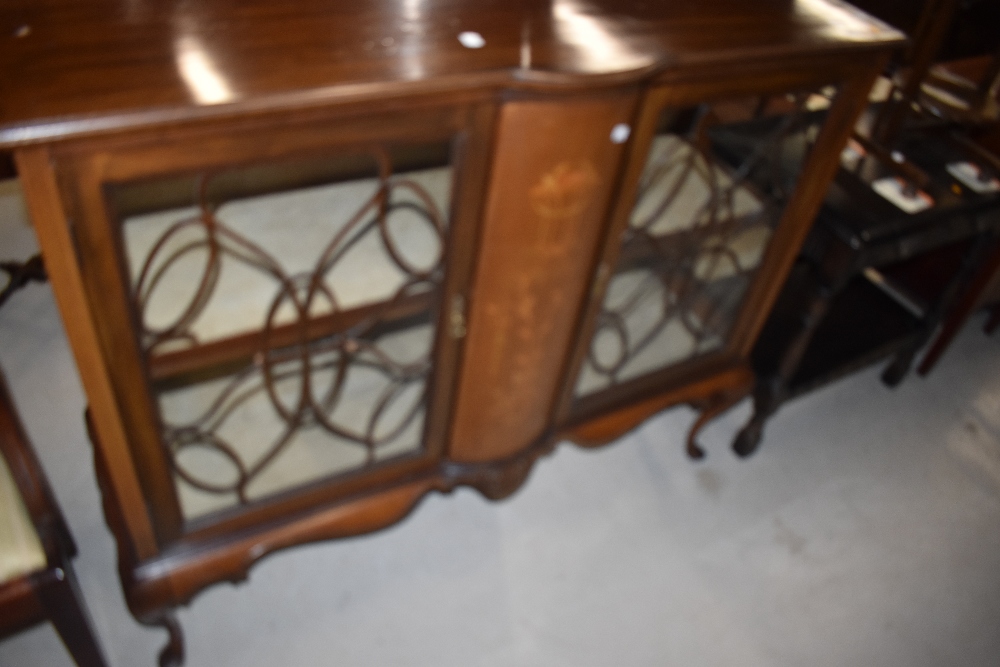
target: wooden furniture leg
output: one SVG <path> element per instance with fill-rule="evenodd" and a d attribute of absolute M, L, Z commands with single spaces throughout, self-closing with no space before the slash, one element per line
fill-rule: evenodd
<path fill-rule="evenodd" d="M 781 404 L 782 388 L 784 383 L 775 376 L 758 382 L 753 394 L 753 414 L 746 424 L 742 427 L 735 437 L 732 446 L 733 451 L 742 458 L 746 458 L 755 452 L 759 445 L 762 438 L 765 423 Z"/>
<path fill-rule="evenodd" d="M 990 269 L 989 265 L 995 261 L 997 241 L 995 235 L 981 237 L 966 254 L 958 271 L 948 284 L 943 293 L 930 310 L 924 316 L 923 334 L 919 336 L 906 347 L 898 352 L 893 361 L 883 372 L 882 379 L 889 387 L 896 386 L 908 373 L 914 359 L 920 351 L 930 340 L 947 313 L 952 310 L 961 311 L 965 305 L 962 301 L 962 297 L 965 292 L 974 291 L 978 294 L 975 284 L 982 269 Z M 926 363 L 933 351 L 938 355 L 944 350 L 936 344 L 920 364 L 918 371 L 921 375 L 925 375 L 933 365 L 937 357 L 932 358 L 930 364 Z"/>
<path fill-rule="evenodd" d="M 104 667 L 105 663 L 96 638 L 88 612 L 82 601 L 82 597 L 75 573 L 67 558 L 57 567 L 48 569 L 33 577 L 37 595 L 45 612 L 74 660 L 79 667 Z"/>
<path fill-rule="evenodd" d="M 731 408 L 742 399 L 747 396 L 747 389 L 743 387 L 725 389 L 713 395 L 705 401 L 694 403 L 693 407 L 701 411 L 698 417 L 689 430 L 686 441 L 686 452 L 691 459 L 699 460 L 705 457 L 704 449 L 697 443 L 697 436 L 707 423 Z"/>
<path fill-rule="evenodd" d="M 18 418 L 3 379 L 0 374 L 0 483 L 0 522 L 9 535 L 19 536 L 5 545 L 10 562 L 19 562 L 18 569 L 6 573 L 10 578 L 0 584 L 0 636 L 47 620 L 51 621 L 78 667 L 102 667 L 106 666 L 71 564 L 76 548 Z M 33 528 L 38 540 L 28 538 Z"/>
<path fill-rule="evenodd" d="M 819 326 L 829 309 L 832 298 L 843 285 L 847 273 L 839 270 L 836 279 L 831 275 L 820 278 L 798 323 L 799 327 L 791 341 L 786 347 L 774 372 L 764 377 L 758 377 L 753 394 L 754 402 L 754 413 L 733 439 L 732 449 L 737 455 L 744 458 L 754 453 L 759 446 L 766 421 L 773 415 L 788 396 L 788 388 Z M 816 280 L 816 270 L 807 264 L 808 269 L 803 278 Z M 766 328 L 762 337 L 767 335 Z"/>
<path fill-rule="evenodd" d="M 980 263 L 977 273 L 968 283 L 960 298 L 945 320 L 940 331 L 918 367 L 918 372 L 922 377 L 930 372 L 967 319 L 979 304 L 979 298 L 983 291 L 1000 268 L 1000 243 L 995 241 L 992 250 L 984 261 Z M 1000 307 L 994 307 L 984 329 L 988 335 L 1000 322 Z"/>
<path fill-rule="evenodd" d="M 94 463 L 96 479 L 101 496 L 106 523 L 116 539 L 118 551 L 118 567 L 123 581 L 130 581 L 135 564 L 136 559 L 128 544 L 118 537 L 125 520 L 120 510 L 120 506 L 109 481 L 110 472 L 101 448 L 89 407 L 84 414 L 84 420 L 88 436 L 94 447 Z M 158 654 L 158 667 L 178 667 L 184 663 L 185 649 L 181 625 L 170 607 L 160 607 L 150 611 L 141 611 L 134 607 L 133 600 L 129 597 L 132 590 L 129 586 L 124 586 L 126 600 L 134 617 L 142 624 L 151 628 L 162 628 L 168 632 L 167 642 Z"/>
<path fill-rule="evenodd" d="M 168 633 L 168 640 L 158 655 L 158 667 L 180 667 L 185 661 L 185 650 L 181 626 L 174 613 L 165 611 L 156 620 L 149 622 L 143 621 L 143 625 L 163 627 Z"/>

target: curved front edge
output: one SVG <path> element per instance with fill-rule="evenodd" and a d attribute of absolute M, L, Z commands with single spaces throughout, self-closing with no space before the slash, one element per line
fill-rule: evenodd
<path fill-rule="evenodd" d="M 373 532 L 402 520 L 432 491 L 447 493 L 460 486 L 471 486 L 491 500 L 505 499 L 524 484 L 537 460 L 551 452 L 563 437 L 590 448 L 613 441 L 660 410 L 685 401 L 709 411 L 724 399 L 727 405 L 750 392 L 753 376 L 745 365 L 721 371 L 707 379 L 655 397 L 631 407 L 558 433 L 547 433 L 513 455 L 500 460 L 477 463 L 445 461 L 434 471 L 397 486 L 383 488 L 370 494 L 241 533 L 193 543 L 176 543 L 157 557 L 138 563 L 128 546 L 109 487 L 102 482 L 108 524 L 118 540 L 120 574 L 130 612 L 143 625 L 164 627 L 168 632 L 168 640 L 159 657 L 160 667 L 180 665 L 184 657 L 183 637 L 172 610 L 191 601 L 199 592 L 221 581 L 237 583 L 246 579 L 252 566 L 273 552 L 303 544 Z M 105 481 L 107 474 L 99 447 L 95 447 L 98 478 Z"/>
<path fill-rule="evenodd" d="M 120 548 L 120 572 L 130 610 L 141 623 L 169 627 L 169 609 L 189 603 L 198 592 L 221 581 L 237 583 L 246 579 L 252 566 L 267 556 L 280 550 L 303 544 L 373 532 L 403 520 L 419 503 L 424 496 L 433 491 L 448 493 L 460 486 L 474 487 L 490 500 L 498 500 L 510 495 L 525 482 L 535 462 L 554 448 L 555 440 L 547 437 L 523 452 L 506 460 L 480 464 L 464 464 L 446 462 L 430 474 L 395 487 L 391 487 L 329 507 L 322 507 L 311 512 L 239 535 L 209 540 L 196 544 L 180 543 L 166 550 L 161 556 L 138 563 Z"/>
<path fill-rule="evenodd" d="M 356 500 L 317 510 L 296 519 L 286 520 L 270 528 L 256 529 L 251 533 L 213 540 L 200 544 L 179 544 L 169 549 L 160 557 L 137 565 L 125 583 L 132 612 L 138 617 L 155 616 L 160 608 L 187 604 L 198 592 L 219 581 L 235 583 L 245 580 L 251 567 L 266 556 L 280 550 L 306 543 L 356 535 L 379 530 L 403 519 L 426 493 L 439 486 L 435 479 L 423 479 L 399 487 Z"/>

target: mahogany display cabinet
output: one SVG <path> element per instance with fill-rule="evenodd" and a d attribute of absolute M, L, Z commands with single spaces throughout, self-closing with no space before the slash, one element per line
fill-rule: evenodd
<path fill-rule="evenodd" d="M 714 0 L 702 3 L 384 1 L 138 5 L 110 0 L 37 4 L 16 0 L 0 10 L 4 32 L 0 148 L 12 151 L 90 405 L 88 416 L 107 519 L 118 541 L 122 583 L 133 615 L 171 631 L 161 664 L 182 661 L 181 633 L 170 612 L 213 582 L 243 579 L 252 563 L 282 547 L 375 530 L 402 519 L 425 494 L 470 484 L 490 498 L 504 498 L 523 482 L 536 459 L 563 438 L 588 446 L 609 442 L 668 406 L 688 402 L 703 411 L 688 441 L 707 419 L 748 394 L 753 383 L 747 355 L 804 238 L 872 81 L 902 36 L 845 4 L 828 0 Z"/>

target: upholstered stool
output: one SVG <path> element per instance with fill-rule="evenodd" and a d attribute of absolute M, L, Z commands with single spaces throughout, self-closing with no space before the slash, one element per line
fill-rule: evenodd
<path fill-rule="evenodd" d="M 106 665 L 92 629 L 70 562 L 77 551 L 16 414 L 4 381 L 0 374 L 0 638 L 47 619 L 51 621 L 79 667 L 102 667 Z"/>

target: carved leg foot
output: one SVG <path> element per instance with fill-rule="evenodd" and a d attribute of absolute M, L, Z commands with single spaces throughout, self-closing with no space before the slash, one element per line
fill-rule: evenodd
<path fill-rule="evenodd" d="M 711 420 L 714 416 L 709 408 L 705 408 L 701 413 L 689 430 L 686 441 L 686 452 L 689 457 L 694 460 L 702 460 L 705 456 L 705 451 L 697 442 L 697 435 L 707 422 Z"/>
<path fill-rule="evenodd" d="M 730 408 L 742 399 L 748 393 L 742 390 L 721 392 L 711 397 L 708 402 L 701 406 L 701 413 L 689 430 L 686 442 L 686 452 L 689 457 L 695 460 L 702 460 L 705 456 L 704 450 L 697 442 L 697 435 L 707 423 Z"/>
<path fill-rule="evenodd" d="M 756 414 L 739 432 L 734 440 L 732 447 L 733 451 L 741 458 L 746 458 L 756 451 L 762 438 L 763 430 L 763 419 L 758 420 Z"/>
<path fill-rule="evenodd" d="M 174 614 L 170 612 L 164 612 L 148 620 L 142 619 L 144 625 L 163 627 L 168 633 L 168 640 L 166 644 L 161 650 L 158 657 L 158 667 L 182 667 L 185 657 L 183 635 L 181 627 Z"/>
<path fill-rule="evenodd" d="M 890 365 L 885 368 L 881 376 L 883 383 L 890 387 L 895 387 L 903 380 L 908 373 L 912 364 L 913 354 L 902 353 L 896 357 Z"/>
<path fill-rule="evenodd" d="M 786 396 L 785 384 L 780 377 L 767 377 L 759 379 L 754 392 L 754 413 L 748 421 L 736 436 L 732 445 L 732 449 L 740 458 L 746 458 L 756 451 L 762 439 L 765 423 L 777 410 Z"/>

